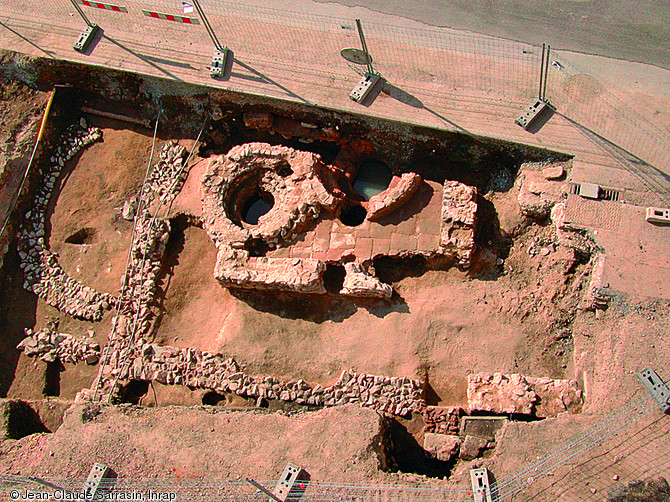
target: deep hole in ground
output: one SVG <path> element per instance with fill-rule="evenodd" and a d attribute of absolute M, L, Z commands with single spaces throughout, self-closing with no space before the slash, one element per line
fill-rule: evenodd
<path fill-rule="evenodd" d="M 226 404 L 226 396 L 218 393 L 214 391 L 208 391 L 203 394 L 202 399 L 202 405 L 215 406 L 221 403 Z"/>
<path fill-rule="evenodd" d="M 96 235 L 96 229 L 92 228 L 82 228 L 76 232 L 65 239 L 66 244 L 67 243 L 79 245 L 86 244 L 90 244 L 94 239 Z"/>
<path fill-rule="evenodd" d="M 366 220 L 367 212 L 363 206 L 356 204 L 354 204 L 342 211 L 340 215 L 340 220 L 344 225 L 352 227 L 356 227 L 360 225 Z"/>
<path fill-rule="evenodd" d="M 46 396 L 60 396 L 60 374 L 65 369 L 60 361 L 57 358 L 55 361 L 47 363 L 45 377 L 45 384 L 43 392 Z"/>
<path fill-rule="evenodd" d="M 407 277 L 418 277 L 424 274 L 428 267 L 428 263 L 426 257 L 416 255 L 408 258 L 404 258 L 388 256 L 383 256 L 379 257 L 374 260 L 374 267 L 377 277 L 383 282 L 390 284 L 396 283 Z"/>
<path fill-rule="evenodd" d="M 242 212 L 242 220 L 246 223 L 252 225 L 257 225 L 260 217 L 268 213 L 274 205 L 274 200 L 271 194 L 264 192 L 254 192 L 247 200 L 244 205 Z"/>
<path fill-rule="evenodd" d="M 191 224 L 190 219 L 185 215 L 178 215 L 170 220 L 170 231 L 160 269 L 156 279 L 157 288 L 156 299 L 159 309 L 159 315 L 155 322 L 154 333 L 159 330 L 164 312 L 164 303 L 175 269 L 179 264 L 179 257 L 184 248 L 185 242 L 185 231 Z"/>
<path fill-rule="evenodd" d="M 5 397 L 13 383 L 21 351 L 16 350 L 16 345 L 25 338 L 25 328 L 33 328 L 36 322 L 37 296 L 23 288 L 24 277 L 19 265 L 19 257 L 16 248 L 16 240 L 13 240 L 4 258 L 4 262 L 0 274 L 1 282 L 3 286 L 0 290 L 0 329 L 4 335 L 0 337 L 0 397 Z M 41 382 L 33 382 L 41 389 Z"/>
<path fill-rule="evenodd" d="M 142 398 L 147 395 L 149 389 L 150 383 L 149 381 L 131 380 L 121 387 L 118 396 L 118 401 L 121 403 L 127 403 L 136 405 L 139 404 Z"/>
<path fill-rule="evenodd" d="M 346 273 L 343 265 L 328 263 L 326 265 L 326 269 L 323 275 L 324 285 L 328 293 L 337 294 L 342 290 Z"/>
<path fill-rule="evenodd" d="M 29 435 L 37 433 L 50 432 L 43 424 L 37 412 L 27 402 L 20 400 L 8 400 L 0 405 L 0 424 L 4 422 L 5 426 L 5 430 L 0 429 L 0 439 L 2 439 L 3 432 L 6 437 L 10 439 L 20 439 Z"/>
<path fill-rule="evenodd" d="M 427 456 L 425 451 L 422 446 L 417 441 L 413 433 L 409 430 L 407 426 L 394 419 L 390 419 L 386 433 L 391 446 L 388 452 L 393 468 L 390 470 L 396 470 L 400 472 L 413 473 L 438 478 L 444 478 L 448 477 L 456 461 L 444 462 Z"/>
<path fill-rule="evenodd" d="M 392 177 L 392 172 L 386 163 L 376 160 L 367 160 L 361 164 L 356 174 L 353 184 L 354 191 L 367 201 L 372 197 L 384 191 L 390 184 Z"/>

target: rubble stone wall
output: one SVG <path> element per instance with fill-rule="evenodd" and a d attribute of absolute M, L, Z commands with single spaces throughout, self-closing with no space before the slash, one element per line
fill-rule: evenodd
<path fill-rule="evenodd" d="M 572 380 L 556 380 L 549 378 L 542 378 L 528 377 L 517 374 L 506 375 L 501 373 L 482 372 L 468 376 L 468 407 L 471 412 L 483 411 L 502 414 L 518 414 L 531 415 L 540 418 L 551 417 L 563 412 L 578 413 L 581 409 L 583 394 L 577 382 Z"/>
<path fill-rule="evenodd" d="M 113 362 L 107 370 L 117 376 L 120 381 L 138 380 L 143 381 L 155 381 L 168 385 L 184 385 L 194 388 L 206 388 L 220 393 L 231 392 L 246 397 L 273 399 L 318 406 L 337 406 L 352 403 L 403 417 L 412 411 L 420 411 L 424 406 L 422 382 L 407 378 L 378 376 L 360 373 L 350 370 L 343 371 L 337 382 L 331 387 L 309 384 L 303 380 L 284 382 L 272 377 L 252 377 L 243 372 L 235 361 L 220 354 L 215 354 L 192 349 L 182 349 L 146 343 L 136 350 L 130 347 L 118 356 L 122 359 L 132 359 L 132 364 L 120 370 Z"/>
<path fill-rule="evenodd" d="M 442 216 L 440 235 L 440 247 L 445 255 L 452 255 L 462 267 L 468 267 L 475 249 L 475 229 L 477 206 L 477 191 L 476 187 L 465 185 L 459 182 L 446 180 L 443 185 Z"/>
<path fill-rule="evenodd" d="M 48 249 L 45 239 L 45 212 L 58 178 L 66 162 L 86 146 L 100 139 L 102 135 L 98 128 L 84 128 L 85 122 L 67 128 L 62 142 L 50 159 L 50 166 L 44 171 L 43 184 L 38 190 L 30 210 L 26 212 L 24 225 L 17 235 L 20 264 L 24 274 L 24 288 L 35 293 L 50 305 L 72 316 L 90 321 L 99 321 L 106 311 L 116 306 L 116 299 L 111 295 L 99 292 L 74 280 L 60 267 L 55 254 Z"/>
<path fill-rule="evenodd" d="M 17 349 L 22 350 L 26 356 L 33 357 L 37 357 L 46 362 L 53 362 L 58 360 L 64 363 L 76 363 L 83 361 L 91 365 L 96 364 L 100 356 L 100 345 L 92 338 L 88 340 L 81 338 L 77 338 L 65 333 L 58 333 L 48 328 L 35 331 L 28 329 L 25 330 L 26 337 L 18 344 Z M 92 336 L 92 332 L 89 332 L 89 336 Z"/>

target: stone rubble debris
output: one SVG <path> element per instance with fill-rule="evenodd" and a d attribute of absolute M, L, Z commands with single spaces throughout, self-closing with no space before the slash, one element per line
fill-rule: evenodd
<path fill-rule="evenodd" d="M 468 461 L 476 459 L 481 453 L 481 452 L 489 447 L 490 443 L 488 439 L 467 435 L 463 440 L 460 446 L 459 457 L 462 460 Z"/>
<path fill-rule="evenodd" d="M 391 286 L 380 281 L 370 269 L 372 267 L 365 267 L 355 262 L 350 262 L 344 264 L 345 274 L 342 290 L 340 290 L 340 294 L 361 297 L 391 298 L 393 291 Z"/>
<path fill-rule="evenodd" d="M 83 361 L 90 365 L 94 365 L 98 363 L 100 356 L 100 347 L 98 343 L 93 340 L 88 340 L 74 337 L 68 334 L 58 333 L 50 329 L 46 328 L 34 331 L 30 329 L 25 329 L 26 337 L 17 345 L 17 349 L 22 350 L 26 356 L 33 357 L 37 357 L 46 362 L 52 362 L 59 360 L 63 363 L 76 363 Z"/>

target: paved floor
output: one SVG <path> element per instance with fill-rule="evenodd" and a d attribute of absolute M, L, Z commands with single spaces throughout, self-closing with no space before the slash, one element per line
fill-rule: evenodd
<path fill-rule="evenodd" d="M 276 249 L 267 255 L 273 257 L 310 258 L 326 261 L 337 261 L 346 256 L 355 257 L 358 262 L 365 262 L 378 255 L 394 256 L 429 255 L 439 250 L 441 213 L 443 189 L 439 183 L 424 180 L 412 198 L 391 214 L 376 221 L 367 220 L 355 227 L 345 225 L 334 219 L 321 219 L 314 230 L 305 233 L 290 246 Z"/>

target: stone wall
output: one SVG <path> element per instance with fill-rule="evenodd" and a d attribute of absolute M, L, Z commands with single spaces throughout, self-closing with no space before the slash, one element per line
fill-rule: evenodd
<path fill-rule="evenodd" d="M 218 260 L 215 269 L 215 277 L 222 286 L 252 289 L 259 289 L 278 290 L 318 294 L 326 292 L 322 276 L 326 268 L 325 263 L 314 259 L 249 257 L 241 253 L 236 253 L 237 259 Z"/>
<path fill-rule="evenodd" d="M 440 248 L 445 255 L 452 255 L 462 267 L 468 267 L 475 249 L 475 229 L 477 206 L 477 191 L 476 187 L 465 185 L 456 181 L 444 181 L 443 192 L 442 209 L 441 214 L 442 218 L 440 232 Z"/>
<path fill-rule="evenodd" d="M 186 148 L 171 141 L 162 146 L 158 161 L 153 167 L 141 192 L 135 220 L 130 256 L 119 301 L 119 309 L 114 320 L 108 343 L 104 349 L 99 376 L 93 386 L 96 391 L 100 390 L 110 396 L 116 391 L 118 375 L 127 371 L 135 356 L 135 348 L 143 339 L 152 337 L 153 323 L 158 314 L 155 307 L 156 279 L 160 270 L 170 230 L 169 221 L 156 216 L 162 208 L 172 202 L 181 189 L 186 176 L 185 156 Z"/>
<path fill-rule="evenodd" d="M 101 293 L 72 279 L 59 265 L 55 255 L 47 247 L 45 229 L 46 223 L 45 212 L 60 174 L 66 162 L 83 148 L 101 138 L 101 131 L 96 128 L 85 128 L 85 123 L 82 118 L 82 123 L 74 125 L 67 129 L 62 142 L 50 159 L 50 164 L 43 174 L 43 184 L 38 190 L 30 210 L 26 212 L 24 224 L 17 235 L 20 264 L 24 274 L 24 288 L 35 293 L 50 305 L 72 316 L 90 321 L 99 321 L 105 312 L 116 305 L 116 299 L 109 294 Z"/>
<path fill-rule="evenodd" d="M 164 347 L 145 342 L 136 348 L 128 347 L 119 353 L 117 359 L 110 361 L 104 371 L 114 375 L 121 381 L 139 380 L 144 381 L 155 381 L 168 385 L 183 385 L 195 388 L 210 389 L 219 393 L 230 392 L 246 397 L 273 399 L 318 406 L 337 406 L 352 403 L 403 417 L 412 411 L 419 411 L 424 407 L 422 382 L 408 378 L 376 376 L 348 370 L 343 371 L 337 382 L 330 387 L 309 384 L 303 380 L 283 382 L 273 377 L 252 377 L 243 372 L 235 361 L 220 354 L 215 354 L 192 349 L 182 349 L 171 347 Z M 132 364 L 122 367 L 118 363 L 124 360 L 132 360 Z"/>
<path fill-rule="evenodd" d="M 399 177 L 394 177 L 386 190 L 370 198 L 367 204 L 367 218 L 372 221 L 376 220 L 393 212 L 410 199 L 420 186 L 422 181 L 421 177 L 414 173 L 404 173 Z"/>
<path fill-rule="evenodd" d="M 80 338 L 76 338 L 71 335 L 63 333 L 58 333 L 48 328 L 34 331 L 30 329 L 25 329 L 26 338 L 17 345 L 17 349 L 22 350 L 26 356 L 33 357 L 37 357 L 46 362 L 53 362 L 58 360 L 64 363 L 76 363 L 83 361 L 92 366 L 98 362 L 100 355 L 100 345 L 92 338 L 88 340 Z M 89 336 L 92 336 L 92 332 L 89 332 Z"/>
<path fill-rule="evenodd" d="M 392 288 L 377 279 L 369 265 L 370 257 L 360 258 L 355 255 L 355 229 L 345 236 L 347 245 L 352 248 L 345 261 L 341 248 L 297 251 L 298 256 L 261 256 L 269 251 L 290 247 L 293 241 L 315 228 L 321 220 L 336 220 L 348 200 L 345 192 L 351 188 L 339 188 L 336 180 L 347 178 L 338 167 L 324 165 L 317 154 L 261 143 L 249 143 L 233 147 L 227 154 L 205 160 L 205 173 L 202 180 L 202 225 L 218 249 L 215 276 L 224 287 L 279 290 L 303 293 L 326 293 L 322 278 L 326 262 L 344 264 L 346 273 L 341 294 L 359 297 L 391 298 Z M 475 215 L 477 208 L 476 189 L 454 181 L 444 183 L 441 213 L 431 225 L 435 227 L 435 244 L 424 250 L 432 236 L 423 235 L 423 248 L 419 251 L 416 236 L 412 235 L 406 239 L 407 250 L 400 249 L 401 256 L 421 254 L 450 256 L 462 267 L 468 267 L 474 248 Z M 389 189 L 360 204 L 368 209 L 366 224 L 400 210 L 416 193 L 422 184 L 421 178 L 412 172 L 394 178 Z M 242 208 L 257 191 L 273 197 L 274 205 L 252 225 L 243 221 Z M 268 127 L 274 122 L 262 114 L 249 114 L 248 121 L 255 127 Z M 423 206 L 409 209 L 399 217 L 405 221 L 414 216 L 413 211 L 422 211 Z M 373 240 L 368 233 L 366 240 L 369 249 Z"/>
<path fill-rule="evenodd" d="M 459 420 L 464 411 L 459 407 L 448 407 L 426 406 L 423 411 L 423 418 L 425 425 L 423 432 L 441 434 L 459 434 Z"/>
<path fill-rule="evenodd" d="M 517 374 L 506 375 L 501 373 L 482 372 L 468 376 L 468 407 L 471 412 L 479 412 L 483 411 L 501 414 L 519 414 L 530 415 L 540 418 L 555 416 L 559 413 L 566 412 L 576 413 L 581 411 L 583 394 L 576 381 L 568 380 L 556 380 L 549 378 L 541 378 L 527 377 Z"/>

